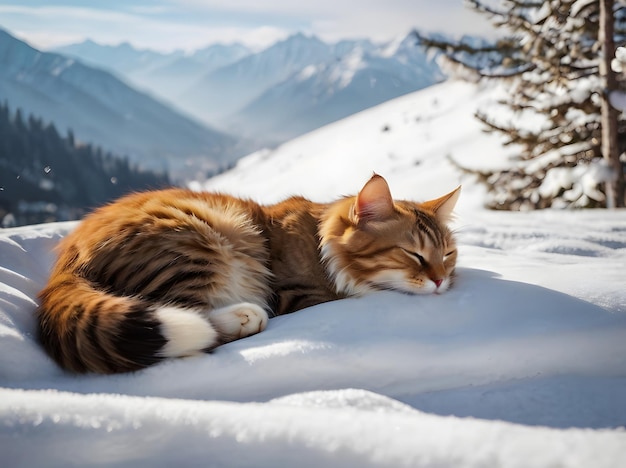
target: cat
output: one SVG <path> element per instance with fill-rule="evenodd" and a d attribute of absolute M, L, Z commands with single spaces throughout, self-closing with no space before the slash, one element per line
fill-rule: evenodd
<path fill-rule="evenodd" d="M 117 373 L 141 369 L 171 357 L 183 357 L 213 350 L 216 346 L 263 331 L 270 315 L 282 315 L 321 303 L 380 290 L 395 290 L 410 294 L 442 293 L 450 287 L 457 258 L 456 242 L 447 224 L 460 193 L 460 187 L 438 199 L 420 203 L 393 200 L 386 180 L 375 173 L 356 196 L 346 197 L 325 205 L 296 196 L 270 206 L 222 194 L 196 192 L 175 188 L 131 194 L 92 212 L 59 245 L 59 255 L 41 295 L 37 315 L 40 340 L 47 351 L 62 368 L 76 372 Z"/>

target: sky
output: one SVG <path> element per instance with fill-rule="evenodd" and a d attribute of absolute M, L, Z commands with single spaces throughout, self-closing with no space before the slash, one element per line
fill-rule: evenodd
<path fill-rule="evenodd" d="M 369 38 L 376 41 L 387 41 L 407 33 L 414 27 L 427 32 L 445 32 L 457 36 L 467 33 L 488 36 L 494 33 L 487 20 L 464 5 L 463 0 L 272 0 L 82 0 L 11 0 L 0 2 L 0 27 L 40 49 L 44 50 L 71 43 L 81 42 L 88 38 L 100 43 L 114 45 L 127 41 L 138 48 L 168 52 L 179 49 L 192 51 L 217 42 L 225 43 L 240 42 L 257 49 L 265 47 L 296 32 L 310 33 L 330 42 L 346 38 Z"/>

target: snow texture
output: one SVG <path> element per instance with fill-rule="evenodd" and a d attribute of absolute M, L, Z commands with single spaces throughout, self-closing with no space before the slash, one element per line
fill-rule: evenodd
<path fill-rule="evenodd" d="M 0 232 L 0 467 L 112 466 L 363 467 L 626 467 L 626 211 L 550 211 L 526 213 L 486 212 L 480 206 L 484 191 L 470 179 L 463 181 L 445 156 L 495 161 L 503 157 L 497 137 L 482 133 L 471 115 L 491 93 L 467 84 L 451 82 L 390 102 L 241 161 L 234 170 L 210 182 L 210 187 L 270 202 L 295 192 L 323 201 L 358 190 L 374 170 L 385 176 L 397 198 L 429 199 L 464 184 L 454 225 L 459 241 L 459 268 L 454 286 L 446 294 L 416 297 L 389 292 L 324 304 L 270 320 L 265 332 L 218 348 L 214 353 L 169 361 L 136 373 L 108 376 L 66 374 L 49 359 L 36 341 L 34 314 L 37 292 L 43 285 L 54 257 L 53 246 L 76 225 L 72 222 L 8 229 Z"/>

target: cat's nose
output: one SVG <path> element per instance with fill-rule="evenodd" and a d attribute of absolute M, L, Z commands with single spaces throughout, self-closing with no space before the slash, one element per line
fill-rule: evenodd
<path fill-rule="evenodd" d="M 443 281 L 443 279 L 435 279 L 437 280 L 433 280 L 436 285 L 437 288 L 439 288 Z"/>

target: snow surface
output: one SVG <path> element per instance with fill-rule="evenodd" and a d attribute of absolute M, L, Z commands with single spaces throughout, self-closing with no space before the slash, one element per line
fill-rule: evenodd
<path fill-rule="evenodd" d="M 415 297 L 389 292 L 329 303 L 271 320 L 265 332 L 224 346 L 209 355 L 169 361 L 137 373 L 109 376 L 64 374 L 36 343 L 33 309 L 54 257 L 52 247 L 76 224 L 62 223 L 0 230 L 0 466 L 216 466 L 263 467 L 289 466 L 490 467 L 626 467 L 626 211 L 550 211 L 527 213 L 495 213 L 481 209 L 483 190 L 471 179 L 462 179 L 446 157 L 464 158 L 477 164 L 495 164 L 507 159 L 496 137 L 483 134 L 471 114 L 493 96 L 493 91 L 453 81 L 388 103 L 289 142 L 275 150 L 256 153 L 206 186 L 269 202 L 297 192 L 323 202 L 358 190 L 374 170 L 386 177 L 396 198 L 426 199 L 440 195 L 464 183 L 455 223 L 459 241 L 459 267 L 455 286 L 443 295 Z"/>

